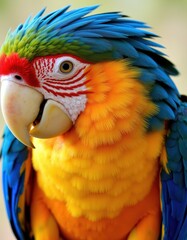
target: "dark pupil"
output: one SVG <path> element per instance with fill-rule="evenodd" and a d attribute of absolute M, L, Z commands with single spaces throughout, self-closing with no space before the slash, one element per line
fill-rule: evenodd
<path fill-rule="evenodd" d="M 70 66 L 70 64 L 68 63 L 64 63 L 62 67 L 65 71 L 69 70 Z"/>

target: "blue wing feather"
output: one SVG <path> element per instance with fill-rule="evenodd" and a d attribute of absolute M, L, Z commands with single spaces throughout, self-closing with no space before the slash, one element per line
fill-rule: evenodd
<path fill-rule="evenodd" d="M 163 240 L 182 240 L 187 239 L 187 170 L 187 108 L 187 103 L 181 102 L 176 114 L 176 119 L 172 121 L 170 126 L 169 133 L 166 139 L 166 148 L 168 160 L 167 166 L 170 172 L 168 175 L 163 169 L 162 171 L 161 177 L 162 185 L 162 207 L 163 217 L 164 233 Z"/>
<path fill-rule="evenodd" d="M 25 174 L 26 168 L 25 170 L 24 164 L 28 156 L 28 151 L 27 147 L 17 140 L 11 132 L 8 127 L 5 127 L 4 133 L 3 137 L 2 152 L 1 151 L 3 161 L 2 166 L 3 190 L 4 194 L 4 198 L 7 212 L 10 223 L 16 237 L 20 240 L 24 239 L 28 239 L 30 238 L 25 238 L 26 234 L 23 224 L 20 219 L 20 215 L 23 215 L 25 210 L 24 206 L 20 206 L 20 201 L 19 203 L 20 198 L 24 193 L 24 186 Z"/>
<path fill-rule="evenodd" d="M 161 86 L 159 85 L 157 85 L 152 89 L 151 96 L 154 102 L 155 99 L 159 100 L 159 99 L 161 100 L 166 99 L 168 98 L 168 94 L 166 90 Z"/>
<path fill-rule="evenodd" d="M 156 67 L 158 67 L 157 63 L 151 58 L 147 55 L 143 53 L 139 53 L 139 57 L 134 61 L 134 64 L 140 67 L 158 68 Z"/>

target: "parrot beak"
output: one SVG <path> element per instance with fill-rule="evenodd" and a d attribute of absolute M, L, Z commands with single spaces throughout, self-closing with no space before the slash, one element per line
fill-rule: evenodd
<path fill-rule="evenodd" d="M 30 147 L 34 147 L 31 141 L 31 136 L 39 138 L 50 138 L 64 133 L 72 127 L 73 123 L 72 121 L 66 112 L 62 110 L 62 105 L 52 100 L 45 100 L 42 94 L 34 89 L 11 81 L 11 76 L 2 76 L 1 79 L 2 82 L 1 87 L 1 106 L 4 119 L 10 129 L 15 136 L 24 144 Z"/>

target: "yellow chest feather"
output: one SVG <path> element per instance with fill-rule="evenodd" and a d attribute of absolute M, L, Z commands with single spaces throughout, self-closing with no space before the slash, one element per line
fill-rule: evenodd
<path fill-rule="evenodd" d="M 155 112 L 156 108 L 146 97 L 145 89 L 136 79 L 137 73 L 122 62 L 118 62 L 114 64 L 110 63 L 96 64 L 92 66 L 87 75 L 88 81 L 88 87 L 92 92 L 88 97 L 86 109 L 79 117 L 74 127 L 66 134 L 53 139 L 45 140 L 34 139 L 34 144 L 36 148 L 33 152 L 33 166 L 36 171 L 39 184 L 41 188 L 48 198 L 62 201 L 66 203 L 68 209 L 73 216 L 84 216 L 91 220 L 97 220 L 106 217 L 112 217 L 116 216 L 124 206 L 135 204 L 144 198 L 150 190 L 155 177 L 158 172 L 159 162 L 158 158 L 161 150 L 163 139 L 163 131 L 151 133 L 146 133 L 144 119 Z"/>

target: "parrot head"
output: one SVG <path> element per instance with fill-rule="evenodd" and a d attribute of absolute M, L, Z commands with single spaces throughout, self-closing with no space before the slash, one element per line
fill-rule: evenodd
<path fill-rule="evenodd" d="M 169 76 L 178 74 L 172 63 L 163 57 L 161 52 L 154 48 L 161 46 L 153 42 L 149 39 L 157 36 L 146 30 L 147 26 L 141 22 L 132 20 L 119 13 L 115 12 L 91 15 L 86 16 L 98 6 L 92 6 L 70 11 L 66 11 L 70 6 L 64 8 L 43 16 L 45 9 L 41 11 L 34 17 L 28 19 L 25 23 L 20 25 L 13 32 L 9 32 L 1 48 L 0 57 L 1 95 L 1 102 L 3 115 L 7 124 L 15 136 L 26 145 L 32 147 L 31 136 L 39 138 L 51 138 L 67 132 L 75 125 L 77 120 L 86 107 L 89 94 L 94 94 L 93 90 L 88 83 L 92 81 L 90 76 L 91 66 L 104 62 L 108 62 L 127 61 L 130 70 L 133 67 L 137 69 L 138 77 L 142 85 L 147 85 L 150 90 L 149 96 L 156 104 L 159 110 L 155 112 L 149 117 L 147 127 L 150 129 L 163 123 L 163 118 L 172 118 L 172 112 L 174 111 L 176 103 L 165 95 L 178 95 L 177 91 Z M 159 90 L 159 98 L 155 97 Z M 165 91 L 166 87 L 168 92 Z"/>
<path fill-rule="evenodd" d="M 48 138 L 53 137 L 68 131 L 76 120 L 80 113 L 80 112 L 84 110 L 86 102 L 86 95 L 88 91 L 85 84 L 86 80 L 85 76 L 88 63 L 82 61 L 74 56 L 64 54 L 46 57 L 39 57 L 30 62 L 26 58 L 21 58 L 15 53 L 8 56 L 2 55 L 1 61 L 3 68 L 1 72 L 2 90 L 2 107 L 5 120 L 12 131 L 21 141 L 30 146 L 30 135 L 41 138 Z"/>

